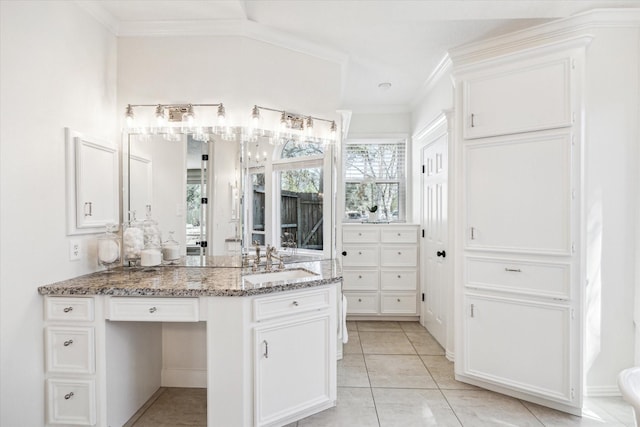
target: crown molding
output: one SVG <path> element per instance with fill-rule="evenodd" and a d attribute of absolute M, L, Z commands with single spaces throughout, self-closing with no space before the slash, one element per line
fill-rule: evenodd
<path fill-rule="evenodd" d="M 446 52 L 440 61 L 432 71 L 428 77 L 423 83 L 417 94 L 410 103 L 414 109 L 424 98 L 439 82 L 442 77 L 448 74 L 452 67 L 453 63 L 449 54 Z"/>
<path fill-rule="evenodd" d="M 470 43 L 449 50 L 449 54 L 454 65 L 456 71 L 468 64 L 480 62 L 489 59 L 543 46 L 559 45 L 564 42 L 581 40 L 587 45 L 594 36 L 587 32 L 599 28 L 640 28 L 640 8 L 624 8 L 622 9 L 595 9 L 569 17 L 484 40 Z"/>
<path fill-rule="evenodd" d="M 367 104 L 369 105 L 349 105 L 344 107 L 344 108 L 352 111 L 354 115 L 361 114 L 410 114 L 411 110 L 410 106 L 403 104 L 395 104 L 373 105 Z"/>
<path fill-rule="evenodd" d="M 80 8 L 86 12 L 90 15 L 95 19 L 114 35 L 118 36 L 119 30 L 119 21 L 110 13 L 106 9 L 95 2 L 91 2 L 76 0 L 74 3 Z"/>

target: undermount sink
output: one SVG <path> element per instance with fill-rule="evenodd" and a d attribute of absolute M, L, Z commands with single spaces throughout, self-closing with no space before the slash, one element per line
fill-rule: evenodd
<path fill-rule="evenodd" d="M 254 284 L 299 279 L 316 276 L 318 276 L 318 274 L 305 269 L 291 269 L 282 271 L 258 273 L 243 276 L 244 280 Z"/>

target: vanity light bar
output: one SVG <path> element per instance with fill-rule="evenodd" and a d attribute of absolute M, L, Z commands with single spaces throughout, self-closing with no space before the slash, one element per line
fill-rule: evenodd
<path fill-rule="evenodd" d="M 290 129 L 302 131 L 306 129 L 308 133 L 312 132 L 314 124 L 314 120 L 330 123 L 330 131 L 331 139 L 335 139 L 337 132 L 337 126 L 335 120 L 331 120 L 308 115 L 302 115 L 289 113 L 284 110 L 280 110 L 262 106 L 254 105 L 251 113 L 252 127 L 256 127 L 256 123 L 260 120 L 260 110 L 276 112 L 281 114 L 280 125 L 282 129 Z"/>
<path fill-rule="evenodd" d="M 217 107 L 217 115 L 219 123 L 223 125 L 226 114 L 223 103 L 207 104 L 190 104 L 128 104 L 126 108 L 125 116 L 128 128 L 132 126 L 135 118 L 134 112 L 134 108 L 143 107 L 151 107 L 155 108 L 155 116 L 159 125 L 163 125 L 165 120 L 172 122 L 180 122 L 184 121 L 192 123 L 195 117 L 193 107 Z"/>

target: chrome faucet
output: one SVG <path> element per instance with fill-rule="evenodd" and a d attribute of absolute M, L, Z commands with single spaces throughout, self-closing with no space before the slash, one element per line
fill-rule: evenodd
<path fill-rule="evenodd" d="M 277 251 L 276 247 L 271 245 L 267 244 L 266 249 L 266 262 L 265 271 L 269 272 L 270 271 L 272 270 L 272 258 L 274 257 L 277 259 L 281 259 L 276 255 Z"/>

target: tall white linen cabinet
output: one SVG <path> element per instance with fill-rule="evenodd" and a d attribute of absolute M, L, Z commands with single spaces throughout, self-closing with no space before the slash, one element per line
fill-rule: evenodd
<path fill-rule="evenodd" d="M 638 96 L 640 15 L 609 11 L 598 11 L 451 50 L 456 98 L 454 158 L 455 166 L 456 236 L 455 273 L 456 377 L 464 381 L 575 414 L 581 413 L 585 379 L 585 364 L 590 356 L 587 299 L 596 284 L 589 280 L 606 280 L 592 274 L 606 264 L 615 269 L 615 260 L 595 256 L 599 223 L 590 210 L 608 188 L 613 188 L 610 198 L 624 200 L 624 187 L 638 185 L 625 183 L 634 176 L 634 171 L 608 176 L 602 170 L 627 165 L 623 152 L 615 144 L 631 146 L 638 137 L 638 125 L 600 110 L 596 105 L 605 85 L 614 98 L 628 90 Z M 637 100 L 622 96 L 617 114 L 625 114 L 625 107 L 638 114 Z M 624 245 L 624 230 L 616 225 L 608 231 Z M 611 49 L 623 56 L 630 70 L 620 70 L 622 57 L 611 55 Z M 601 75 L 605 68 L 613 69 L 611 76 Z"/>

